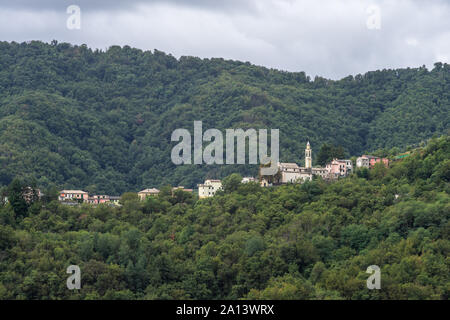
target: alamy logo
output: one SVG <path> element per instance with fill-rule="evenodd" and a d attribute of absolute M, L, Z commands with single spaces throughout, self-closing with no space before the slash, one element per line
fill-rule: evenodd
<path fill-rule="evenodd" d="M 67 268 L 66 273 L 71 274 L 67 279 L 66 283 L 69 290 L 80 289 L 81 287 L 81 274 L 80 267 L 77 265 L 71 265 Z"/>
<path fill-rule="evenodd" d="M 380 30 L 381 28 L 381 8 L 376 5 L 372 5 L 368 7 L 366 11 L 369 16 L 366 21 L 366 25 L 369 30 Z"/>
<path fill-rule="evenodd" d="M 266 166 L 261 169 L 261 174 L 266 175 L 272 175 L 276 174 L 279 157 L 279 129 L 271 129 L 270 136 L 271 140 L 270 151 L 270 158 L 268 154 L 267 137 L 267 129 L 249 129 L 245 131 L 242 129 L 227 129 L 225 142 L 226 148 L 225 164 L 245 164 L 246 160 L 246 142 L 248 137 L 248 153 L 249 164 L 258 164 L 258 155 L 259 157 L 259 163 Z M 171 136 L 171 141 L 181 141 L 172 149 L 171 156 L 172 162 L 177 165 L 186 164 L 224 164 L 224 142 L 222 132 L 217 129 L 208 129 L 203 134 L 202 121 L 194 121 L 193 162 L 191 152 L 192 140 L 190 132 L 185 129 L 178 129 L 174 130 Z M 211 142 L 206 146 L 203 150 L 203 142 Z M 236 143 L 236 163 L 235 160 L 235 141 Z"/>
<path fill-rule="evenodd" d="M 371 275 L 367 280 L 367 288 L 371 290 L 376 289 L 381 289 L 381 272 L 379 266 L 373 265 L 372 265 L 367 268 L 366 273 L 372 274 Z"/>
<path fill-rule="evenodd" d="M 70 15 L 66 21 L 66 25 L 69 30 L 73 30 L 77 29 L 77 30 L 81 29 L 81 10 L 79 6 L 75 5 L 70 5 L 69 7 L 68 5 L 66 12 Z"/>

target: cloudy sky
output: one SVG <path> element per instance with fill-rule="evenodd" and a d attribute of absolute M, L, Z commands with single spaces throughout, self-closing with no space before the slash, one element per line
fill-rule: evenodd
<path fill-rule="evenodd" d="M 254 64 L 290 71 L 304 71 L 311 76 L 318 75 L 334 79 L 383 68 L 415 67 L 423 65 L 430 67 L 437 61 L 450 63 L 450 0 L 222 0 L 130 0 L 126 1 L 106 0 L 0 0 L 0 40 L 19 42 L 33 40 L 68 42 L 76 44 L 86 44 L 93 48 L 105 49 L 112 45 L 128 45 L 146 50 L 156 49 L 170 53 L 177 57 L 188 55 L 203 57 L 220 57 L 250 62 Z M 81 10 L 80 29 L 74 29 L 77 17 L 66 11 L 70 5 L 77 5 Z"/>

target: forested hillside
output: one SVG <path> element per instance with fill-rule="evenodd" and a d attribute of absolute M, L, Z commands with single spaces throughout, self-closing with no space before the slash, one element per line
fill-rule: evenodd
<path fill-rule="evenodd" d="M 0 299 L 323 299 L 449 299 L 450 254 L 449 225 L 450 207 L 450 137 L 445 136 L 430 141 L 427 146 L 401 161 L 397 161 L 388 169 L 381 165 L 369 171 L 360 171 L 348 178 L 325 184 L 322 180 L 262 189 L 257 183 L 240 184 L 241 178 L 233 174 L 224 180 L 224 190 L 212 198 L 198 200 L 195 195 L 179 190 L 172 196 L 170 188 L 163 188 L 158 196 L 139 201 L 136 194 L 126 194 L 122 197 L 123 207 L 93 206 L 69 207 L 48 199 L 36 202 L 26 211 L 12 202 L 0 207 Z M 81 290 L 70 291 L 66 287 L 66 268 L 73 263 L 81 268 Z M 381 269 L 381 290 L 368 290 L 366 286 L 366 268 L 377 264 Z"/>
<path fill-rule="evenodd" d="M 450 101 L 450 65 L 437 63 L 432 71 L 424 68 L 375 71 L 334 81 L 321 78 L 311 79 L 301 72 L 293 73 L 267 69 L 242 62 L 184 57 L 178 59 L 157 50 L 153 52 L 115 46 L 105 52 L 54 41 L 50 44 L 35 41 L 28 43 L 0 42 L 0 185 L 8 185 L 14 177 L 34 178 L 40 187 L 55 186 L 69 188 L 79 188 L 98 193 L 119 194 L 126 191 L 169 184 L 191 187 L 207 178 L 221 178 L 233 172 L 256 175 L 256 166 L 174 166 L 170 160 L 170 150 L 176 144 L 170 142 L 171 132 L 177 128 L 185 128 L 193 132 L 193 120 L 203 120 L 203 128 L 276 128 L 280 129 L 280 156 L 282 161 L 301 161 L 305 142 L 309 139 L 316 152 L 323 143 L 343 147 L 349 157 L 366 151 L 418 143 L 436 134 L 448 133 Z"/>

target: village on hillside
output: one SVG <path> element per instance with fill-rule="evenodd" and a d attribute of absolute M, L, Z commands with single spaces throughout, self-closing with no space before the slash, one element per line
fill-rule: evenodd
<path fill-rule="evenodd" d="M 296 163 L 286 163 L 278 162 L 278 170 L 276 174 L 272 176 L 267 176 L 261 175 L 261 166 L 259 172 L 259 178 L 249 177 L 243 177 L 241 183 L 257 182 L 263 187 L 268 187 L 292 183 L 301 183 L 312 180 L 314 176 L 318 176 L 327 182 L 346 177 L 354 171 L 353 162 L 349 159 L 334 159 L 328 163 L 323 167 L 313 167 L 312 160 L 312 148 L 308 141 L 304 152 L 305 158 L 305 166 L 301 167 Z M 115 206 L 120 206 L 120 196 L 102 195 L 91 195 L 87 192 L 82 190 L 61 190 L 58 194 L 58 200 L 62 203 L 68 205 L 78 205 L 82 203 L 95 205 L 104 204 Z M 201 199 L 215 196 L 217 191 L 222 190 L 222 181 L 218 179 L 206 179 L 203 184 L 198 184 L 198 197 Z M 371 169 L 378 163 L 383 163 L 387 168 L 389 165 L 389 159 L 368 155 L 362 155 L 356 159 L 356 167 Z M 161 192 L 156 188 L 147 188 L 137 193 L 139 200 L 144 201 L 147 197 L 156 196 Z M 172 187 L 172 192 L 179 190 L 192 193 L 195 189 L 187 189 L 182 186 Z M 408 152 L 395 157 L 395 160 L 399 160 L 409 155 Z M 26 199 L 31 198 L 31 187 L 24 195 Z M 38 189 L 36 189 L 36 194 L 39 199 L 44 194 Z M 3 200 L 7 203 L 7 197 Z"/>
<path fill-rule="evenodd" d="M 328 163 L 323 167 L 314 167 L 312 161 L 312 148 L 308 141 L 304 152 L 305 158 L 305 166 L 301 167 L 296 163 L 278 163 L 278 170 L 276 174 L 272 176 L 266 176 L 259 174 L 259 179 L 252 177 L 244 177 L 241 183 L 258 182 L 263 187 L 267 187 L 281 185 L 291 183 L 301 183 L 312 180 L 314 176 L 318 176 L 327 181 L 332 181 L 337 179 L 344 178 L 351 174 L 354 170 L 353 162 L 349 159 L 334 159 Z M 119 206 L 120 196 L 98 195 L 89 195 L 89 193 L 81 190 L 60 190 L 58 200 L 63 203 L 75 205 L 81 203 L 86 203 L 95 205 L 102 204 L 107 204 Z M 214 196 L 217 191 L 222 190 L 222 181 L 217 179 L 206 179 L 203 184 L 198 184 L 198 197 L 201 199 Z M 382 163 L 388 168 L 390 159 L 377 157 L 369 155 L 362 155 L 356 159 L 356 167 L 371 169 L 378 163 Z M 138 197 L 143 202 L 147 197 L 156 196 L 161 192 L 156 188 L 148 188 L 138 192 Z M 194 192 L 194 189 L 187 189 L 182 186 L 172 187 L 172 192 L 176 190 L 181 190 L 187 192 Z M 406 155 L 401 155 L 400 159 L 406 156 Z"/>
<path fill-rule="evenodd" d="M 305 162 L 305 166 L 301 167 L 296 163 L 286 163 L 278 162 L 278 169 L 276 174 L 271 176 L 266 176 L 261 174 L 261 165 L 259 169 L 259 178 L 249 177 L 243 177 L 241 183 L 257 182 L 263 187 L 268 187 L 281 185 L 291 183 L 302 183 L 306 181 L 311 181 L 315 176 L 320 177 L 326 181 L 332 181 L 346 177 L 354 171 L 353 161 L 349 159 L 334 159 L 328 163 L 323 167 L 314 167 L 312 161 L 312 148 L 308 141 L 304 152 Z M 87 192 L 82 190 L 62 190 L 58 192 L 58 200 L 65 205 L 78 205 L 82 203 L 94 205 L 105 204 L 113 206 L 120 206 L 120 196 L 102 195 L 91 195 Z M 222 190 L 222 181 L 218 179 L 206 179 L 204 183 L 196 185 L 199 199 L 213 197 L 217 191 Z M 389 159 L 368 155 L 362 155 L 356 159 L 356 168 L 361 168 L 372 169 L 376 164 L 380 163 L 387 167 L 389 166 Z M 139 199 L 143 201 L 148 197 L 157 196 L 161 191 L 156 188 L 147 188 L 137 193 Z M 44 195 L 38 188 L 33 191 L 30 186 L 24 192 L 24 197 L 26 200 L 34 197 L 40 198 Z M 187 189 L 182 186 L 172 187 L 172 193 L 177 190 L 194 193 L 194 189 Z M 394 160 L 400 160 L 407 156 L 411 153 L 407 152 L 394 157 Z M 7 196 L 2 201 L 7 202 Z"/>

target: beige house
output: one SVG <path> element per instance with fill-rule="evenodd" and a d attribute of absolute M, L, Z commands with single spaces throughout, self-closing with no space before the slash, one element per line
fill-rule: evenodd
<path fill-rule="evenodd" d="M 279 163 L 278 168 L 280 175 L 279 180 L 275 182 L 279 184 L 294 183 L 301 182 L 312 179 L 312 173 L 310 168 L 303 167 L 299 167 L 296 163 Z"/>
<path fill-rule="evenodd" d="M 214 196 L 214 195 L 217 191 L 222 189 L 222 185 L 221 180 L 214 180 L 208 179 L 210 180 L 205 180 L 204 184 L 198 184 L 198 190 L 199 198 L 205 198 Z"/>
<path fill-rule="evenodd" d="M 356 163 L 357 167 L 360 168 L 369 168 L 370 166 L 370 160 L 369 156 L 364 155 L 362 156 L 357 158 Z"/>
<path fill-rule="evenodd" d="M 147 197 L 151 196 L 155 196 L 159 194 L 160 190 L 159 190 L 155 188 L 150 188 L 152 189 L 145 189 L 139 192 L 138 191 L 138 195 L 141 201 L 146 199 Z"/>
<path fill-rule="evenodd" d="M 117 206 L 121 206 L 120 201 L 120 196 L 112 196 L 108 197 L 110 198 L 110 203 L 111 203 Z"/>
<path fill-rule="evenodd" d="M 265 177 L 263 175 L 260 179 L 260 185 L 263 187 L 271 187 L 273 184 L 273 182 Z"/>
<path fill-rule="evenodd" d="M 329 172 L 328 168 L 319 167 L 317 168 L 312 168 L 312 176 L 319 176 L 325 179 L 329 178 Z"/>
<path fill-rule="evenodd" d="M 256 182 L 256 179 L 253 177 L 243 177 L 241 183 L 245 184 L 246 183 L 252 182 Z"/>
<path fill-rule="evenodd" d="M 172 189 L 172 193 L 177 190 L 181 190 L 185 192 L 193 192 L 193 189 L 189 189 L 185 188 L 182 186 L 176 186 L 178 187 L 173 187 Z"/>
<path fill-rule="evenodd" d="M 58 196 L 59 201 L 77 201 L 88 202 L 89 197 L 88 192 L 87 192 L 80 190 L 61 190 L 59 194 L 59 198 Z"/>

